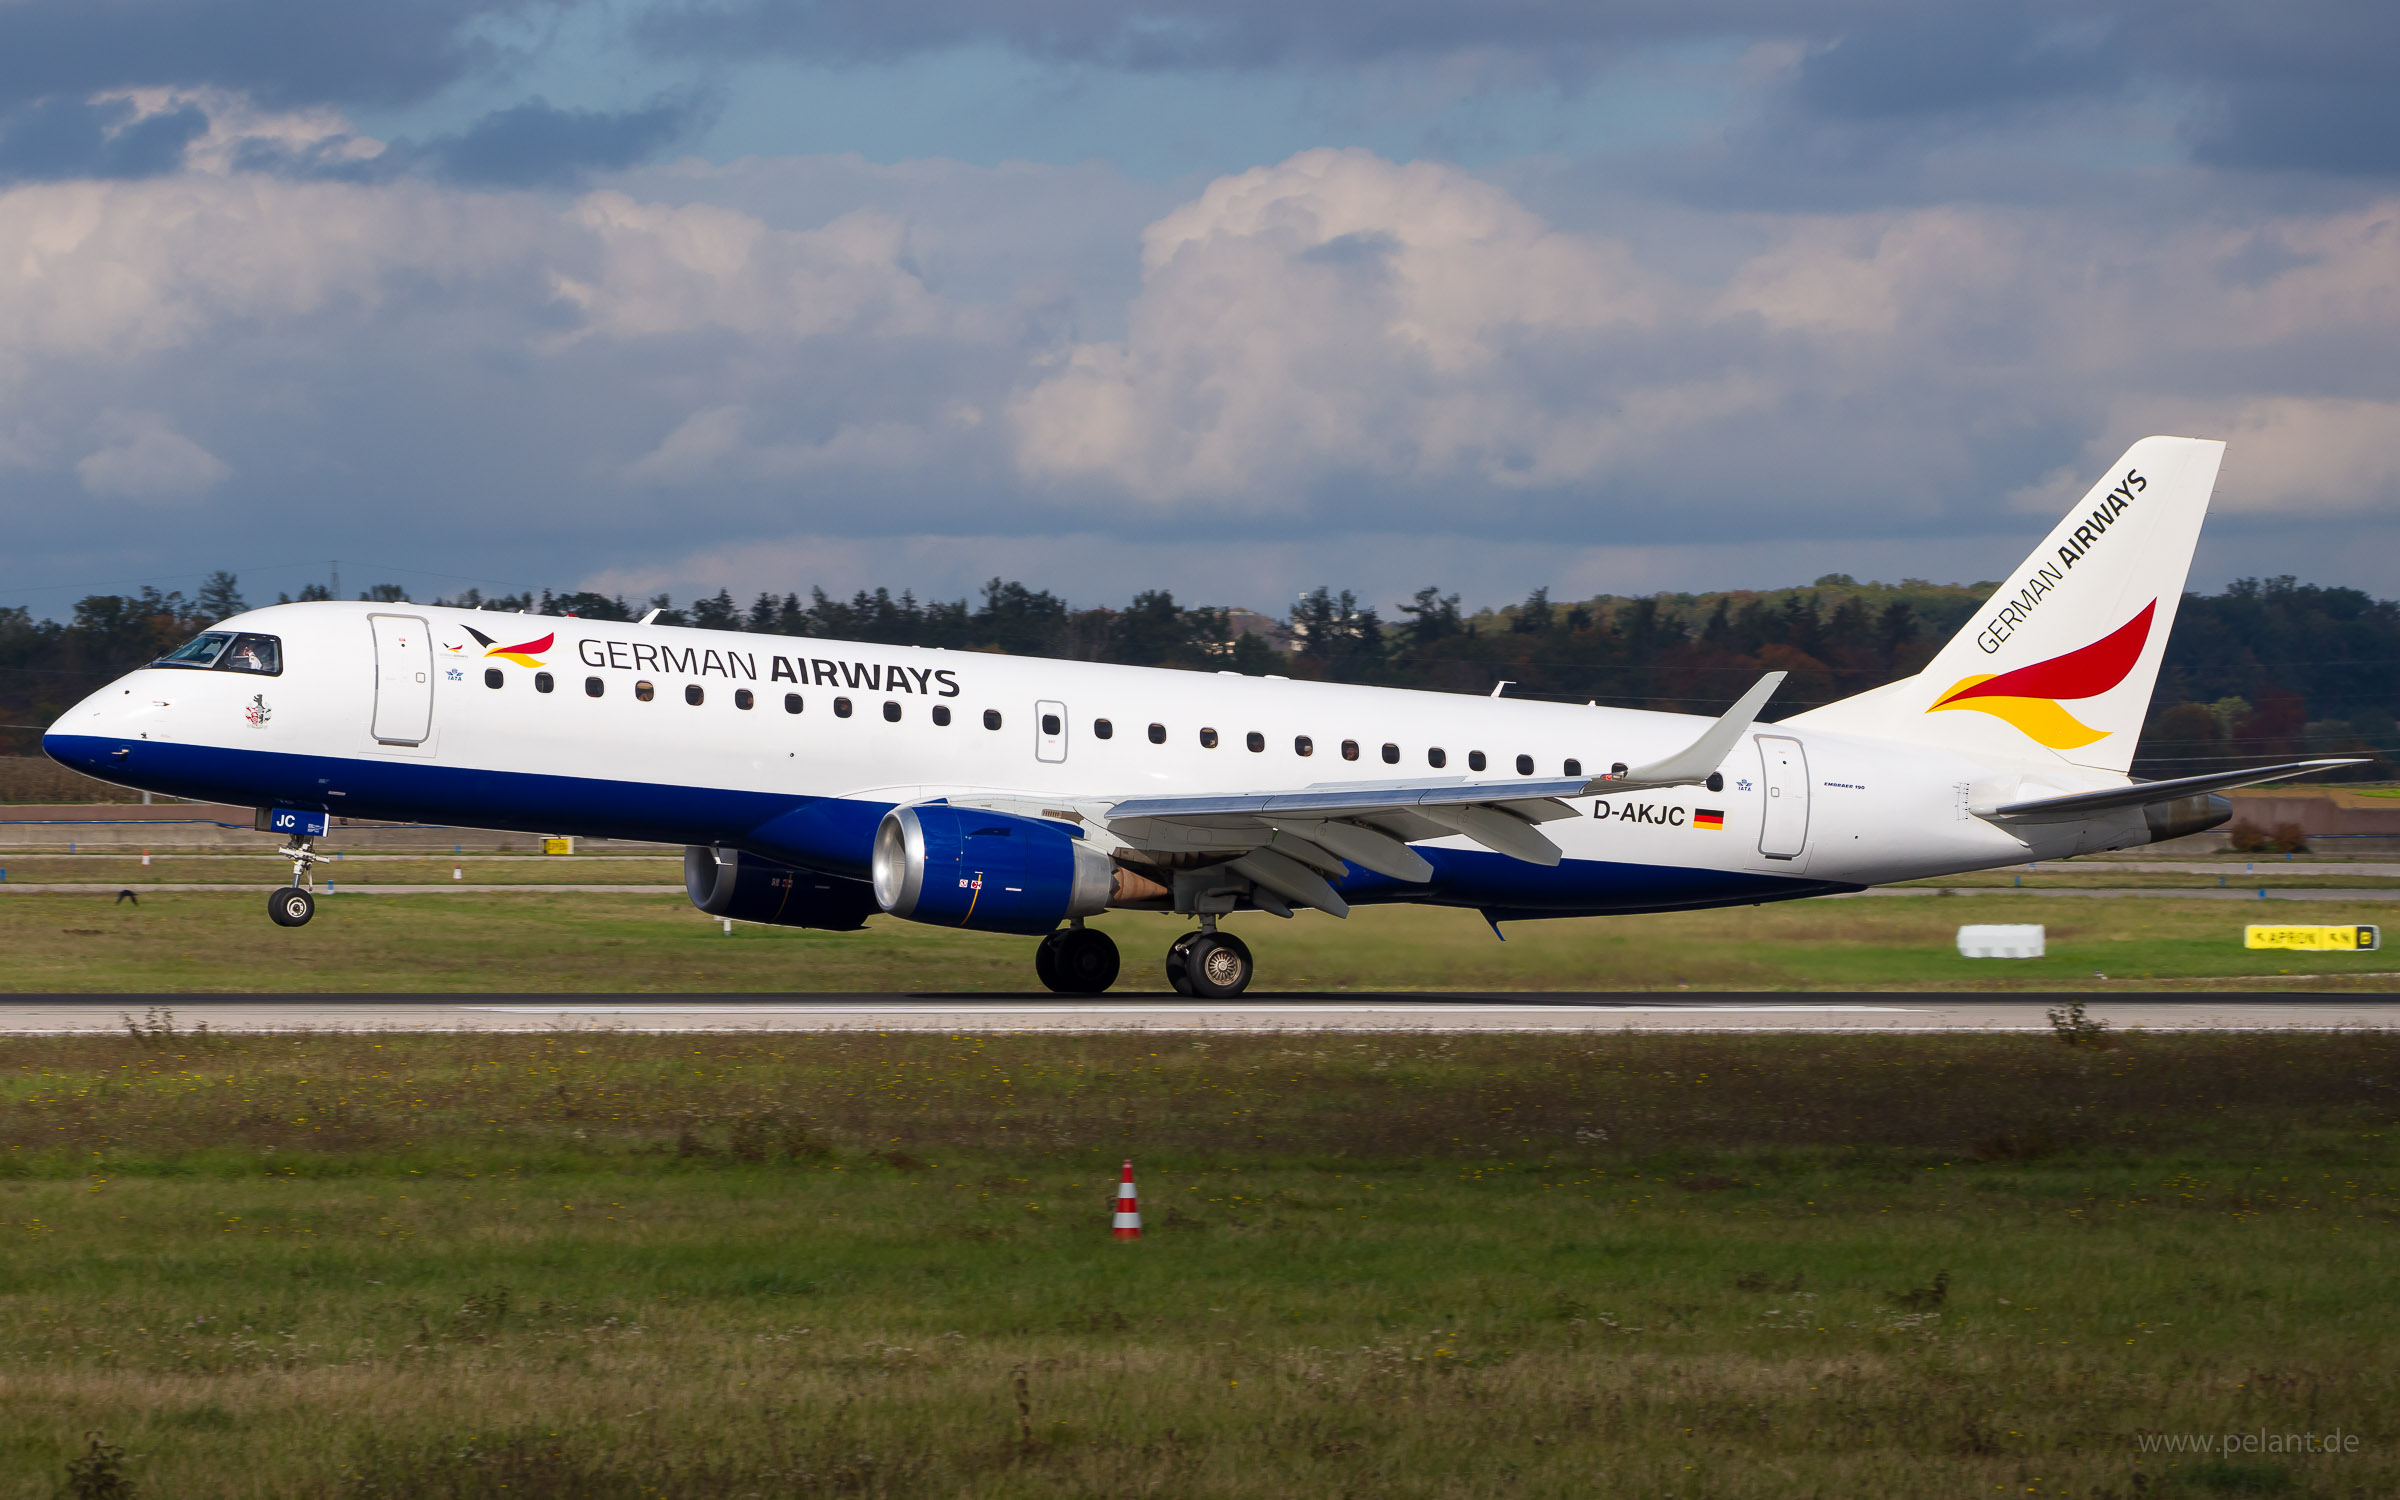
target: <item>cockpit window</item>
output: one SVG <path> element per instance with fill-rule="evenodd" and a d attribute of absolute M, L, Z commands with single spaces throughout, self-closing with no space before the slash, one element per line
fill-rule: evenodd
<path fill-rule="evenodd" d="M 280 674 L 280 647 L 278 638 L 261 634 L 243 633 L 234 638 L 232 646 L 216 663 L 218 669 L 273 675 Z"/>
<path fill-rule="evenodd" d="M 204 668 L 211 667 L 234 638 L 229 632 L 209 632 L 202 634 L 175 651 L 157 660 L 153 665 Z"/>
<path fill-rule="evenodd" d="M 281 669 L 279 637 L 252 633 L 208 632 L 202 634 L 174 652 L 153 662 L 155 666 L 238 671 L 261 675 L 279 675 Z"/>

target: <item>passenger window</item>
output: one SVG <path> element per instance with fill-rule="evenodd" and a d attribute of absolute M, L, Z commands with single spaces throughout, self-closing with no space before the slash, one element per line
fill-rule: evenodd
<path fill-rule="evenodd" d="M 753 692 L 748 689 L 738 689 L 733 697 L 737 709 L 746 711 L 754 708 L 755 698 Z"/>
<path fill-rule="evenodd" d="M 1468 759 L 1469 768 L 1474 771 L 1483 771 L 1487 765 L 1487 759 L 1483 751 L 1477 750 L 1470 752 Z"/>
<path fill-rule="evenodd" d="M 1428 764 L 1437 769 L 1446 766 L 1446 751 L 1437 747 L 1428 750 Z"/>
<path fill-rule="evenodd" d="M 1000 711 L 987 709 L 982 716 L 983 725 L 987 730 L 996 731 L 1002 727 L 1003 720 Z"/>
<path fill-rule="evenodd" d="M 1263 752 L 1265 745 L 1265 738 L 1261 732 L 1252 731 L 1246 734 L 1246 747 L 1253 753 Z"/>
<path fill-rule="evenodd" d="M 534 679 L 534 684 L 538 693 L 548 694 L 554 691 L 555 685 L 555 678 L 549 672 L 538 672 Z"/>
<path fill-rule="evenodd" d="M 932 722 L 937 726 L 948 726 L 952 720 L 951 711 L 947 705 L 937 705 L 932 708 L 931 713 Z"/>
<path fill-rule="evenodd" d="M 1294 747 L 1297 756 L 1306 757 L 1313 755 L 1313 740 L 1308 735 L 1295 736 Z"/>
<path fill-rule="evenodd" d="M 654 685 L 648 680 L 637 680 L 634 690 L 637 700 L 643 702 L 653 701 L 655 694 Z"/>
<path fill-rule="evenodd" d="M 1570 778 L 1583 776 L 1583 772 L 1580 760 L 1575 758 L 1569 758 L 1564 761 L 1563 770 L 1563 775 Z"/>
<path fill-rule="evenodd" d="M 1529 755 L 1521 754 L 1516 757 L 1516 768 L 1519 775 L 1530 776 L 1534 773 L 1535 765 L 1533 758 Z"/>
<path fill-rule="evenodd" d="M 846 718 L 851 716 L 853 711 L 852 701 L 846 697 L 836 697 L 833 704 L 834 711 L 837 717 Z"/>
<path fill-rule="evenodd" d="M 1219 741 L 1218 732 L 1213 728 L 1204 727 L 1199 730 L 1198 734 L 1199 742 L 1203 748 L 1213 749 L 1217 748 Z"/>
<path fill-rule="evenodd" d="M 1398 764 L 1401 758 L 1400 748 L 1395 744 L 1386 742 L 1381 749 L 1381 759 L 1388 764 Z"/>
<path fill-rule="evenodd" d="M 883 717 L 888 722 L 899 722 L 902 717 L 902 708 L 895 700 L 887 700 L 883 706 Z"/>
<path fill-rule="evenodd" d="M 787 714 L 798 714 L 802 712 L 804 707 L 804 701 L 802 695 L 797 693 L 786 693 L 784 697 L 784 708 Z"/>
<path fill-rule="evenodd" d="M 1046 736 L 1056 736 L 1061 733 L 1063 727 L 1059 716 L 1054 714 L 1043 714 L 1040 720 L 1041 733 Z"/>
<path fill-rule="evenodd" d="M 1166 727 L 1160 723 L 1153 723 L 1148 726 L 1147 735 L 1152 744 L 1165 744 L 1167 737 Z"/>
<path fill-rule="evenodd" d="M 232 646 L 216 664 L 218 669 L 248 672 L 264 675 L 280 675 L 280 651 L 278 638 L 272 636 L 244 633 L 234 637 Z"/>
<path fill-rule="evenodd" d="M 586 678 L 584 689 L 588 697 L 599 698 L 603 696 L 605 691 L 605 681 L 595 676 Z"/>
<path fill-rule="evenodd" d="M 486 687 L 492 689 L 500 689 L 504 683 L 504 675 L 499 668 L 487 668 L 483 674 Z"/>
<path fill-rule="evenodd" d="M 1615 777 L 1625 777 L 1628 773 L 1628 767 L 1625 762 L 1612 763 L 1609 774 Z"/>
<path fill-rule="evenodd" d="M 1346 761 L 1357 761 L 1360 757 L 1360 748 L 1357 742 L 1353 740 L 1343 740 L 1341 748 L 1342 758 Z"/>
<path fill-rule="evenodd" d="M 685 700 L 688 705 L 697 706 L 703 704 L 705 696 L 704 689 L 697 684 L 688 685 L 684 691 Z"/>
<path fill-rule="evenodd" d="M 1113 724 L 1108 718 L 1095 719 L 1093 726 L 1093 734 L 1096 739 L 1105 740 L 1113 738 Z"/>

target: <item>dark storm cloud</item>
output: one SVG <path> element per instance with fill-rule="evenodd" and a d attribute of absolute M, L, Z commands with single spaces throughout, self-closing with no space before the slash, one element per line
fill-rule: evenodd
<path fill-rule="evenodd" d="M 1565 0 L 1398 0 L 1374 6 L 1340 0 L 933 0 L 910 6 L 871 0 L 659 0 L 633 23 L 636 39 L 659 55 L 741 60 L 775 55 L 827 64 L 895 59 L 967 46 L 999 46 L 1042 60 L 1160 71 L 1340 65 L 1483 51 L 1537 58 L 1563 75 L 1587 75 L 1637 47 L 1699 39 L 1800 42 L 1809 50 L 1780 90 L 1760 101 L 1767 140 L 1776 132 L 1830 125 L 1906 138 L 1920 121 L 1944 119 L 1995 124 L 2048 108 L 2137 103 L 2181 115 L 2192 155 L 2209 166 L 2355 174 L 2400 171 L 2400 94 L 2388 77 L 2400 50 L 2400 7 L 2383 0 L 2100 0 L 1795 0 L 1707 0 L 1687 5 Z M 1874 144 L 1853 139 L 1831 149 L 1872 157 Z"/>
<path fill-rule="evenodd" d="M 182 167 L 185 147 L 208 130 L 208 120 L 201 110 L 186 106 L 137 119 L 135 104 L 123 99 L 92 102 L 76 98 L 52 97 L 21 104 L 0 114 L 0 184 L 19 181 L 82 178 L 137 178 L 170 173 Z"/>
<path fill-rule="evenodd" d="M 701 100 L 660 98 L 641 108 L 615 112 L 559 109 L 540 98 L 483 116 L 459 134 L 439 139 L 423 148 L 422 159 L 443 177 L 480 185 L 526 187 L 570 182 L 590 171 L 619 170 L 642 163 L 703 126 L 714 107 Z"/>
<path fill-rule="evenodd" d="M 664 0 L 639 25 L 644 38 L 661 49 L 738 57 L 777 52 L 822 60 L 883 59 L 973 44 L 1008 46 L 1039 58 L 1151 69 L 1211 68 L 1356 61 L 1481 49 L 1611 48 L 1696 35 L 1824 35 L 1855 18 L 1891 9 L 1890 0 L 1804 0 L 1772 6 L 1752 0 L 1700 0 L 1669 7 L 1631 0 L 1396 0 L 1366 6 L 1347 0 L 1158 0 L 1129 4 L 1116 0 L 934 0 L 918 5 L 892 5 L 876 0 Z"/>
<path fill-rule="evenodd" d="M 2024 5 L 1979 4 L 1957 8 L 1927 9 L 1863 24 L 1803 61 L 1794 86 L 1797 102 L 1807 111 L 1837 118 L 1868 120 L 2022 104 L 2115 91 L 2125 82 L 2131 65 L 2121 26 L 2102 13 L 2091 19 L 2064 19 Z"/>
<path fill-rule="evenodd" d="M 468 73 L 484 58 L 484 49 L 466 34 L 467 23 L 479 17 L 556 10 L 554 0 L 403 0 L 397 3 L 331 3 L 327 0 L 12 0 L 0 6 L 0 104 L 132 87 L 213 85 L 245 93 L 278 108 L 319 103 L 399 104 L 425 98 Z"/>

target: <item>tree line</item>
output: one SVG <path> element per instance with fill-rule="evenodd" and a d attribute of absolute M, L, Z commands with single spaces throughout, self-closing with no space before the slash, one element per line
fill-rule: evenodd
<path fill-rule="evenodd" d="M 1510 696 L 1709 713 L 1718 711 L 1767 669 L 1791 673 L 1772 710 L 1779 717 L 1918 671 L 1988 597 L 1995 585 L 1883 584 L 1832 573 L 1802 587 L 1553 601 L 1544 588 L 1504 608 L 1464 612 L 1458 595 L 1426 587 L 1387 616 L 1349 591 L 1316 588 L 1280 618 L 1231 607 L 1184 605 L 1166 590 L 1139 591 L 1123 606 L 1076 607 L 1055 593 L 995 578 L 975 598 L 925 599 L 880 588 L 837 599 L 824 591 L 761 593 L 745 605 L 724 590 L 679 606 L 663 594 L 639 601 L 587 592 L 485 595 L 473 590 L 431 604 L 628 622 L 655 610 L 658 623 L 715 629 L 1486 694 L 1505 681 Z M 2371 753 L 2378 763 L 2355 774 L 2390 777 L 2400 753 L 2400 603 L 2284 578 L 2240 580 L 2218 594 L 2187 594 L 2174 629 L 2135 771 L 2156 777 L 2309 754 Z M 0 752 L 35 753 L 40 727 L 92 689 L 247 606 L 233 574 L 218 572 L 191 597 L 155 589 L 83 598 L 66 622 L 35 618 L 24 606 L 0 610 Z M 408 592 L 387 583 L 359 598 L 403 603 Z M 330 597 L 313 584 L 299 598 Z"/>

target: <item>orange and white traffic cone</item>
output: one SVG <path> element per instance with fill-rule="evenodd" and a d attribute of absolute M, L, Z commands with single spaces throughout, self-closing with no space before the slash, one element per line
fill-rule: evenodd
<path fill-rule="evenodd" d="M 1114 1237 L 1120 1240 L 1132 1240 L 1143 1237 L 1133 1172 L 1133 1163 L 1128 1158 L 1123 1165 L 1114 1218 Z"/>

